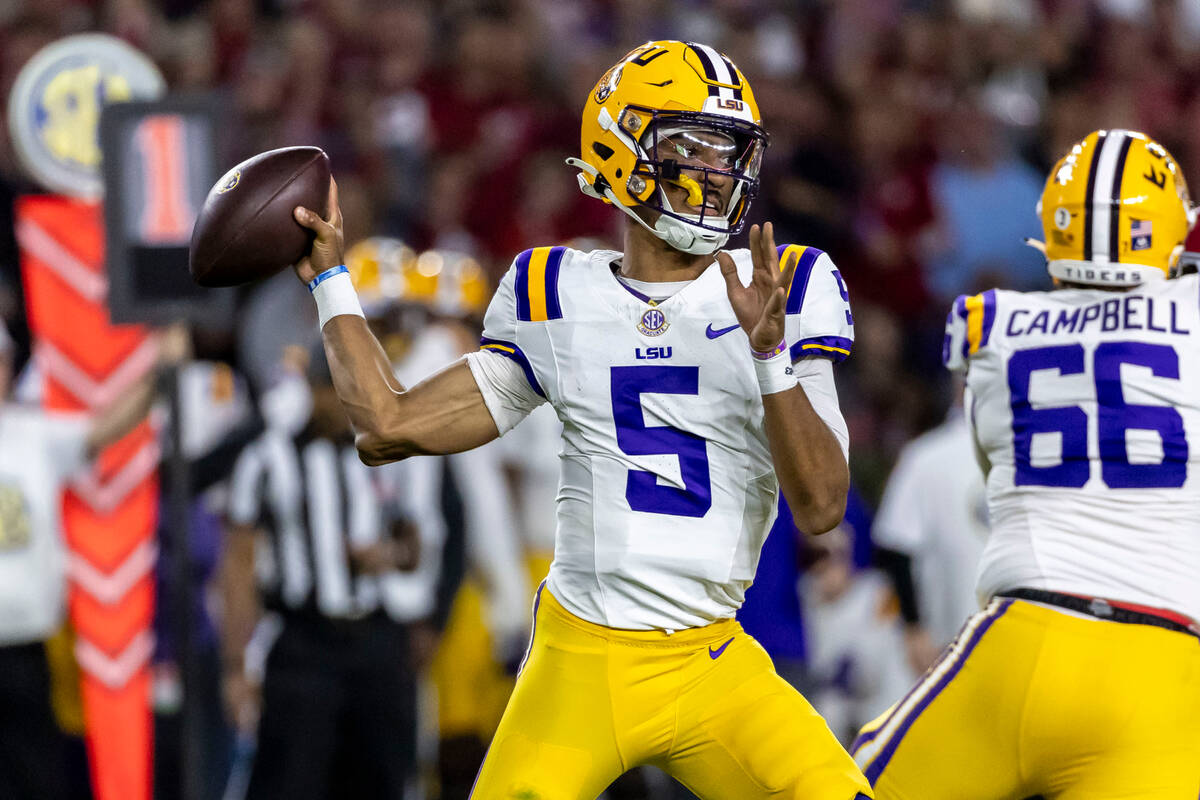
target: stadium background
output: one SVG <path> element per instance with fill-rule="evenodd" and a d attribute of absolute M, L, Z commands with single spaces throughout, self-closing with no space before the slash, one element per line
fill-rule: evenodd
<path fill-rule="evenodd" d="M 771 139 L 752 221 L 773 220 L 778 240 L 812 244 L 833 254 L 851 290 L 857 335 L 853 357 L 838 369 L 841 402 L 851 431 L 855 550 L 866 563 L 868 522 L 901 447 L 942 419 L 951 395 L 940 365 L 943 318 L 953 296 L 993 286 L 1024 289 L 1049 287 L 1041 256 L 1021 241 L 1041 234 L 1034 209 L 1046 169 L 1071 143 L 1097 127 L 1125 127 L 1146 131 L 1175 153 L 1195 188 L 1200 173 L 1200 3 L 1188 0 L 750 0 L 629 2 L 625 0 L 425 3 L 370 0 L 185 0 L 88 2 L 0 0 L 0 81 L 7 92 L 24 62 L 43 45 L 72 32 L 101 31 L 119 36 L 153 57 L 174 92 L 218 91 L 232 113 L 233 142 L 226 165 L 263 150 L 293 144 L 317 144 L 329 152 L 342 195 L 347 245 L 373 235 L 396 236 L 417 250 L 434 248 L 472 253 L 495 281 L 520 249 L 580 239 L 616 242 L 620 215 L 580 195 L 564 159 L 578 148 L 579 108 L 596 79 L 632 46 L 655 37 L 701 40 L 728 52 L 754 85 Z M 308 344 L 312 326 L 288 304 L 306 300 L 289 274 L 239 293 L 238 318 L 197 329 L 197 357 L 226 361 L 261 391 L 284 343 Z M 0 315 L 18 343 L 18 369 L 30 353 L 11 201 L 32 191 L 0 129 Z"/>

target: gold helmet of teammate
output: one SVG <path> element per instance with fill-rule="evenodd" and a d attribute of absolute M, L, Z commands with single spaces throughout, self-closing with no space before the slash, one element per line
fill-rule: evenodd
<path fill-rule="evenodd" d="M 1174 274 L 1186 238 L 1195 221 L 1195 212 L 1182 171 L 1164 147 L 1143 133 L 1117 129 L 1092 132 L 1074 146 L 1052 169 L 1037 207 L 1045 235 L 1045 243 L 1031 242 L 1047 256 L 1049 274 L 1058 279 L 1074 283 L 1105 286 L 1131 286 Z"/>
<path fill-rule="evenodd" d="M 745 77 L 725 55 L 705 45 L 675 41 L 651 41 L 635 49 L 605 73 L 587 99 L 583 110 L 580 157 L 566 160 L 581 171 L 577 178 L 584 194 L 612 203 L 675 249 L 694 254 L 712 254 L 743 226 L 749 203 L 757 192 L 759 171 L 767 139 L 755 98 Z M 686 206 L 695 212 L 673 208 L 665 190 L 670 183 L 687 191 Z M 728 180 L 734 183 L 728 200 L 722 203 L 716 184 Z"/>
<path fill-rule="evenodd" d="M 405 271 L 406 300 L 420 304 L 437 315 L 460 318 L 480 317 L 486 309 L 491 293 L 486 273 L 475 259 L 465 254 L 439 250 L 427 250 L 410 261 Z"/>
<path fill-rule="evenodd" d="M 345 253 L 345 264 L 356 289 L 365 317 L 376 318 L 384 316 L 407 299 L 407 272 L 415 258 L 415 253 L 398 239 L 386 237 L 372 237 L 353 244 Z"/>

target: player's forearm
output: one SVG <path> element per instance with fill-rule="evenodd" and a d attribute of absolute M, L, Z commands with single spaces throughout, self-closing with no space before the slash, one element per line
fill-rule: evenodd
<path fill-rule="evenodd" d="M 392 461 L 409 454 L 401 437 L 403 386 L 396 377 L 385 351 L 371 332 L 364 318 L 349 313 L 330 318 L 322 329 L 325 351 L 335 389 L 357 434 L 356 443 L 363 458 L 367 463 L 383 463 L 384 454 L 392 454 Z"/>
<path fill-rule="evenodd" d="M 417 455 L 456 453 L 479 446 L 497 437 L 499 433 L 469 368 L 464 361 L 455 362 L 407 391 L 396 378 L 387 356 L 361 317 L 341 314 L 329 320 L 322 331 L 335 388 L 356 431 L 356 447 L 364 463 L 375 466 Z"/>
<path fill-rule="evenodd" d="M 844 516 L 849 486 L 849 473 L 844 454 L 834 434 L 814 409 L 802 387 L 798 385 L 792 390 L 763 395 L 766 433 L 777 476 L 797 527 L 804 532 L 814 534 L 824 533 L 837 525 Z"/>

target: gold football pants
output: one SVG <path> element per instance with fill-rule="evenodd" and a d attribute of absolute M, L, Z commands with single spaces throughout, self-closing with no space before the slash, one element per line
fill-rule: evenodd
<path fill-rule="evenodd" d="M 540 590 L 530 651 L 472 793 L 473 800 L 594 800 L 613 780 L 628 769 L 645 764 L 658 766 L 705 800 L 754 800 L 758 798 L 793 798 L 807 800 L 851 800 L 871 796 L 867 782 L 821 718 L 798 692 L 776 675 L 768 655 L 733 619 L 679 632 L 613 630 L 570 615 L 543 586 Z"/>
<path fill-rule="evenodd" d="M 1200 638 L 1156 627 L 1084 618 L 1020 600 L 997 599 L 968 621 L 961 634 L 909 695 L 863 729 L 851 750 L 882 800 L 1017 800 L 1038 795 L 1053 800 L 1193 800 L 1200 794 Z"/>

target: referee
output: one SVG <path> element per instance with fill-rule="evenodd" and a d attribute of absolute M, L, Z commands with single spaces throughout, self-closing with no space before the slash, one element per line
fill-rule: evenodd
<path fill-rule="evenodd" d="M 243 451 L 233 472 L 229 512 L 231 528 L 221 570 L 225 612 L 223 643 L 225 696 L 232 720 L 243 732 L 253 728 L 257 709 L 257 748 L 247 794 L 248 800 L 350 798 L 401 800 L 415 773 L 416 687 L 409 623 L 418 622 L 432 610 L 410 590 L 420 551 L 413 524 L 388 524 L 370 474 L 355 451 L 347 418 L 332 388 L 324 354 L 313 356 L 306 380 L 295 371 L 273 390 L 272 414 L 266 431 Z M 260 685 L 245 655 L 253 637 L 256 650 L 267 652 Z"/>

